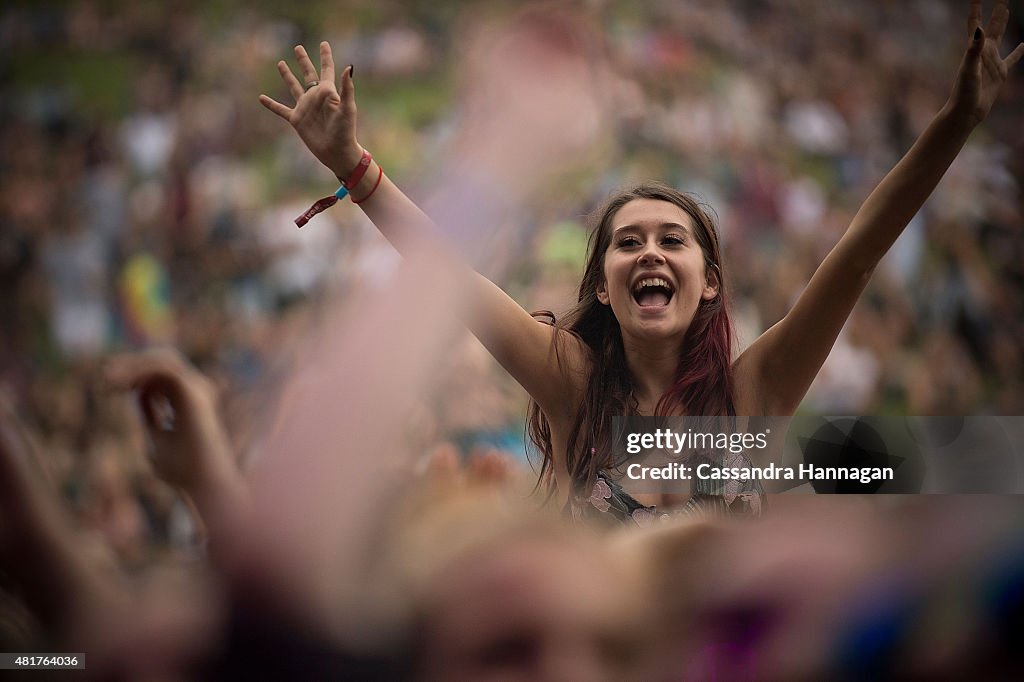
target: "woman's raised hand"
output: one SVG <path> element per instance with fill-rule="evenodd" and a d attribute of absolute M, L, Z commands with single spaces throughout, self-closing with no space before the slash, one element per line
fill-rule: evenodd
<path fill-rule="evenodd" d="M 301 83 L 284 60 L 277 62 L 278 70 L 295 103 L 294 107 L 289 107 L 265 95 L 260 95 L 259 101 L 268 109 L 290 123 L 311 152 L 339 178 L 347 177 L 358 164 L 362 151 L 356 139 L 356 108 L 353 83 L 353 65 L 346 67 L 341 74 L 339 91 L 331 48 L 328 42 L 324 41 L 320 43 L 320 70 L 319 74 L 303 46 L 295 46 L 295 53 L 302 78 Z"/>
<path fill-rule="evenodd" d="M 972 0 L 967 20 L 968 38 L 968 48 L 962 60 L 953 92 L 947 105 L 957 118 L 965 122 L 972 128 L 984 120 L 994 103 L 1011 67 L 1024 55 L 1024 43 L 1019 44 L 1005 59 L 1000 57 L 999 46 L 1004 34 L 1009 17 L 1008 0 L 998 0 L 987 26 L 982 29 L 982 0 Z"/>

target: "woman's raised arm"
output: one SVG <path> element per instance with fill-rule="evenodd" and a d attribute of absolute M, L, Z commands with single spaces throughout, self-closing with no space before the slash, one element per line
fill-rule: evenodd
<path fill-rule="evenodd" d="M 986 117 L 1007 77 L 1008 70 L 1024 55 L 1024 44 L 1018 45 L 1006 59 L 1000 58 L 999 47 L 1010 14 L 1005 0 L 998 1 L 987 26 L 983 31 L 981 0 L 971 2 L 967 24 L 968 42 L 951 97 L 908 152 L 884 178 L 859 209 L 845 234 L 822 262 L 791 311 L 744 352 L 734 365 L 739 403 L 760 414 L 785 415 L 794 413 L 825 359 L 878 262 L 927 199 L 965 143 L 972 130 Z"/>
<path fill-rule="evenodd" d="M 373 160 L 359 181 L 348 189 L 353 200 L 403 256 L 426 256 L 447 271 L 464 271 L 463 301 L 457 301 L 466 311 L 466 324 L 503 366 L 547 412 L 572 404 L 584 355 L 583 345 L 575 338 L 566 338 L 561 366 L 552 351 L 554 328 L 538 321 L 493 283 L 471 270 L 465 259 L 477 251 L 503 217 L 530 193 L 531 186 L 522 181 L 537 182 L 558 169 L 546 152 L 545 136 L 558 132 L 557 123 L 573 113 L 560 106 L 564 113 L 553 112 L 556 122 L 531 131 L 531 144 L 516 143 L 515 153 L 508 154 L 512 130 L 500 130 L 514 122 L 505 109 L 500 116 L 489 116 L 484 126 L 467 125 L 460 156 L 442 178 L 452 182 L 470 182 L 472 186 L 454 188 L 441 194 L 454 200 L 440 205 L 440 228 L 384 174 Z M 356 139 L 356 109 L 352 66 L 345 67 L 336 85 L 336 72 L 330 44 L 320 43 L 320 74 L 301 45 L 294 49 L 304 86 L 283 60 L 277 68 L 295 103 L 292 108 L 261 94 L 260 103 L 290 123 L 311 152 L 341 180 L 348 178 L 365 152 Z M 559 51 L 562 64 L 553 71 L 557 79 L 584 75 L 576 72 L 584 63 L 580 56 L 559 46 L 540 44 L 542 49 Z M 535 95 L 555 85 L 548 76 L 536 76 Z M 537 38 L 526 33 L 525 48 L 537 48 Z M 533 167 L 533 175 L 522 171 Z"/>

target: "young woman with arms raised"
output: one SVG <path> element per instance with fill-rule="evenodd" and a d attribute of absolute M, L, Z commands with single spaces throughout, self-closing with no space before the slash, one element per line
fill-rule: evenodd
<path fill-rule="evenodd" d="M 684 193 L 653 183 L 617 194 L 599 211 L 576 307 L 554 325 L 538 321 L 490 281 L 467 270 L 465 283 L 472 301 L 467 321 L 472 331 L 533 399 L 529 429 L 544 455 L 542 482 L 554 485 L 554 499 L 582 511 L 609 510 L 623 520 L 649 511 L 612 481 L 611 418 L 617 415 L 791 415 L 798 407 L 880 259 L 929 196 L 974 129 L 987 116 L 1010 69 L 1024 53 L 1022 44 L 1003 60 L 998 52 L 1009 15 L 1006 1 L 998 2 L 987 25 L 983 29 L 981 1 L 970 2 L 966 48 L 951 96 L 904 157 L 870 194 L 837 244 L 826 257 L 789 313 L 734 359 L 724 267 L 715 226 L 704 209 Z M 261 103 L 290 123 L 311 151 L 342 180 L 368 158 L 356 139 L 356 110 L 351 66 L 343 71 L 337 89 L 330 45 L 320 43 L 320 75 L 301 46 L 295 50 L 305 87 L 282 60 L 278 69 L 296 103 L 292 108 L 261 95 Z M 352 197 L 400 252 L 415 249 L 434 252 L 447 268 L 452 257 L 433 232 L 431 222 L 372 161 L 350 189 Z M 466 144 L 465 156 L 485 155 L 502 141 L 469 137 L 482 151 Z M 519 176 L 515 158 L 504 158 L 508 179 Z M 514 146 L 506 143 L 501 152 L 514 155 Z"/>

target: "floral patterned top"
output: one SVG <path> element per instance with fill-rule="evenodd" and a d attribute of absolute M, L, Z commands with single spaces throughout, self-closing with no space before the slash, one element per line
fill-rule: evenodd
<path fill-rule="evenodd" d="M 657 521 L 679 516 L 731 516 L 735 515 L 760 516 L 765 505 L 764 490 L 758 481 L 698 481 L 697 489 L 685 506 L 668 513 L 658 511 L 656 507 L 644 505 L 629 494 L 603 470 L 599 474 L 588 499 L 579 495 L 570 497 L 564 511 L 575 521 L 596 521 L 611 525 L 621 524 L 630 526 L 645 527 Z"/>

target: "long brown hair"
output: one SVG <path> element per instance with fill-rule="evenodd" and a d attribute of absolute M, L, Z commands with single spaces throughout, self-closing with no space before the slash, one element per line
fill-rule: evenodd
<path fill-rule="evenodd" d="M 591 216 L 592 230 L 588 244 L 588 257 L 575 306 L 557 321 L 549 312 L 535 313 L 555 326 L 578 337 L 590 351 L 590 370 L 580 408 L 576 412 L 566 445 L 566 466 L 577 495 L 593 486 L 599 471 L 617 466 L 612 450 L 612 417 L 636 414 L 637 405 L 633 392 L 633 382 L 627 366 L 621 331 L 611 308 L 598 300 L 597 291 L 604 278 L 603 269 L 605 254 L 611 242 L 611 223 L 618 210 L 635 199 L 650 199 L 666 201 L 679 207 L 692 218 L 695 237 L 703 252 L 705 268 L 716 271 L 719 283 L 718 295 L 710 300 L 702 300 L 681 343 L 678 367 L 673 385 L 659 400 L 655 413 L 660 416 L 681 412 L 689 416 L 735 415 L 732 393 L 732 328 L 726 304 L 726 289 L 717 229 L 708 210 L 694 197 L 659 183 L 645 183 L 615 194 Z M 554 492 L 553 459 L 550 424 L 537 403 L 531 400 L 527 425 L 528 434 L 543 456 L 538 485 L 546 484 Z M 556 333 L 555 352 L 561 363 L 562 350 Z"/>

